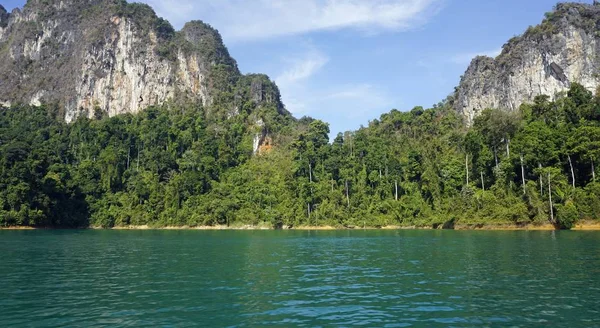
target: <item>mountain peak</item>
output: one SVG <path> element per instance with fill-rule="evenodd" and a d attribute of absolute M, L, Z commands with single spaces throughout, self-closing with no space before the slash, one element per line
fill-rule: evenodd
<path fill-rule="evenodd" d="M 530 27 L 523 35 L 512 38 L 503 47 L 501 54 L 497 58 L 479 57 L 474 59 L 461 80 L 456 92 L 454 107 L 464 117 L 468 126 L 486 108 L 498 108 L 511 111 L 517 110 L 522 103 L 531 102 L 538 94 L 554 95 L 568 89 L 571 82 L 578 82 L 593 91 L 600 82 L 597 72 L 600 66 L 600 4 L 558 3 L 552 12 L 546 14 L 545 19 L 538 25 Z"/>
<path fill-rule="evenodd" d="M 116 0 L 29 0 L 23 8 L 10 14 L 0 6 L 0 82 L 0 104 L 22 103 L 37 105 L 44 103 L 58 103 L 66 120 L 71 121 L 81 115 L 91 117 L 99 111 L 111 116 L 123 113 L 135 113 L 149 106 L 172 101 L 200 102 L 206 107 L 211 107 L 216 98 L 223 99 L 220 95 L 230 95 L 238 80 L 242 77 L 236 62 L 230 55 L 218 31 L 202 21 L 193 21 L 186 24 L 181 31 L 176 31 L 169 22 L 157 16 L 149 5 Z M 235 108 L 224 108 L 220 103 L 220 110 L 235 112 Z M 231 98 L 228 106 L 235 106 Z"/>
<path fill-rule="evenodd" d="M 199 20 L 195 20 L 186 23 L 180 32 L 183 36 L 190 44 L 195 51 L 202 51 L 213 64 L 224 64 L 232 67 L 238 74 L 237 64 L 234 59 L 230 56 L 228 49 L 225 46 L 221 36 L 218 31 L 211 26 Z"/>

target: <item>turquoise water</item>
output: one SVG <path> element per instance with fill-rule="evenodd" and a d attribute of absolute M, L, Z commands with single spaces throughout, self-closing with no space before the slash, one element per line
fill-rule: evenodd
<path fill-rule="evenodd" d="M 600 232 L 477 232 L 445 231 L 349 231 L 327 232 L 265 231 L 0 231 L 0 327 L 215 327 L 298 326 L 439 327 L 456 326 L 589 327 L 600 326 Z"/>

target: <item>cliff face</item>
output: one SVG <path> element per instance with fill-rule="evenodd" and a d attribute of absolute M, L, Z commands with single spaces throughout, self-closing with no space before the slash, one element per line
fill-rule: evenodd
<path fill-rule="evenodd" d="M 0 7 L 0 104 L 23 103 L 37 105 L 44 103 L 57 103 L 63 108 L 66 121 L 71 121 L 80 115 L 92 116 L 100 112 L 112 116 L 123 113 L 135 113 L 150 105 L 161 104 L 167 101 L 187 101 L 200 102 L 208 108 L 217 96 L 231 92 L 240 81 L 245 79 L 240 73 L 235 62 L 230 56 L 217 31 L 199 21 L 187 23 L 181 31 L 176 32 L 167 21 L 157 17 L 150 7 L 140 4 L 130 4 L 121 0 L 29 0 L 23 9 L 16 9 L 10 14 Z M 233 101 L 228 109 L 234 115 L 237 110 Z M 275 101 L 279 102 L 278 90 Z"/>
<path fill-rule="evenodd" d="M 0 29 L 6 27 L 6 26 L 8 22 L 9 15 L 6 10 L 1 4 L 0 6 Z"/>
<path fill-rule="evenodd" d="M 554 11 L 548 14 L 542 24 L 528 29 L 522 36 L 511 39 L 503 48 L 498 58 L 478 57 L 474 59 L 463 77 L 456 91 L 454 106 L 469 125 L 486 108 L 498 108 L 508 110 L 517 110 L 522 103 L 532 102 L 535 97 L 542 94 L 553 96 L 568 89 L 571 82 L 577 82 L 594 92 L 600 83 L 600 5 L 596 4 L 565 3 L 557 5 Z"/>

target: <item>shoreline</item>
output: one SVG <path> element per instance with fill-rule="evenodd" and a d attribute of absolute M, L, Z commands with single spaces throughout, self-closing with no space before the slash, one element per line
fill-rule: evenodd
<path fill-rule="evenodd" d="M 502 224 L 497 225 L 489 224 L 478 225 L 457 225 L 450 229 L 437 229 L 432 226 L 398 226 L 394 225 L 381 227 L 344 227 L 322 226 L 305 226 L 277 229 L 270 226 L 255 226 L 251 225 L 231 226 L 197 226 L 193 227 L 187 226 L 177 226 L 155 227 L 147 225 L 131 226 L 126 226 L 107 228 L 98 227 L 78 228 L 73 230 L 114 230 L 118 231 L 135 230 L 139 231 L 146 230 L 185 231 L 183 230 L 191 231 L 195 230 L 200 231 L 274 231 L 278 230 L 285 231 L 331 231 L 376 230 L 388 231 L 395 230 L 445 230 L 468 231 L 557 231 L 556 227 L 550 224 L 538 225 L 530 225 L 522 226 L 518 225 Z M 600 231 L 600 222 L 596 221 L 586 221 L 577 223 L 571 230 L 574 231 Z M 26 231 L 29 230 L 59 230 L 61 229 L 26 227 L 15 226 L 11 227 L 0 227 L 0 230 Z"/>

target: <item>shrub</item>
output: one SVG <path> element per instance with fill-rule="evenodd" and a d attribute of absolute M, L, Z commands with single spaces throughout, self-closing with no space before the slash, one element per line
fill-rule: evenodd
<path fill-rule="evenodd" d="M 558 223 L 561 229 L 571 229 L 575 224 L 579 218 L 578 209 L 572 201 L 568 201 L 563 205 L 557 205 L 557 217 Z"/>

